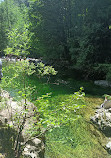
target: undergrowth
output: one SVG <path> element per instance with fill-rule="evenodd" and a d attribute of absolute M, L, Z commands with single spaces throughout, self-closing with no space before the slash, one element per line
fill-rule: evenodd
<path fill-rule="evenodd" d="M 107 88 L 102 88 L 98 86 L 95 86 L 92 82 L 80 81 L 70 80 L 69 84 L 66 85 L 62 84 L 57 85 L 51 84 L 46 84 L 41 80 L 37 86 L 39 90 L 37 95 L 40 95 L 47 92 L 52 92 L 52 94 L 50 100 L 50 104 L 54 104 L 56 105 L 60 103 L 61 102 L 67 100 L 65 99 L 72 96 L 74 92 L 79 90 L 80 86 L 83 86 L 85 90 L 84 90 L 86 94 L 85 101 L 86 106 L 84 108 L 77 110 L 77 114 L 81 116 L 78 120 L 72 122 L 68 125 L 61 126 L 60 128 L 56 128 L 52 131 L 47 133 L 46 138 L 46 150 L 45 154 L 46 158 L 109 158 L 111 157 L 104 148 L 105 142 L 107 138 L 103 135 L 103 133 L 96 128 L 90 121 L 90 117 L 93 116 L 97 106 L 98 106 L 102 103 L 104 98 L 102 97 L 104 93 L 110 94 L 111 90 Z M 37 80 L 33 80 L 33 84 L 37 84 Z M 32 79 L 31 77 L 31 81 L 32 83 Z"/>
<path fill-rule="evenodd" d="M 27 79 L 29 84 L 33 86 L 37 86 L 37 87 L 34 93 L 31 97 L 32 97 L 32 101 L 34 101 L 40 96 L 44 94 L 52 92 L 51 98 L 49 98 L 50 105 L 51 104 L 59 105 L 57 104 L 59 104 L 67 98 L 71 97 L 75 91 L 78 91 L 81 86 L 83 86 L 85 90 L 84 90 L 86 94 L 85 101 L 86 106 L 82 109 L 78 109 L 77 114 L 81 117 L 75 121 L 70 122 L 69 124 L 61 126 L 60 128 L 56 128 L 46 134 L 46 147 L 45 158 L 111 158 L 111 157 L 106 151 L 103 146 L 106 140 L 106 138 L 101 131 L 98 130 L 90 121 L 90 116 L 94 115 L 97 106 L 101 106 L 100 105 L 103 101 L 102 95 L 106 93 L 107 94 L 111 94 L 111 90 L 107 88 L 102 88 L 98 86 L 93 86 L 95 85 L 91 82 L 85 81 L 78 81 L 70 79 L 67 82 L 67 84 L 61 83 L 57 83 L 59 81 L 54 81 L 56 84 L 51 83 L 47 84 L 44 81 L 45 79 L 38 80 L 36 76 L 32 76 L 28 78 Z M 11 95 L 14 96 L 14 90 L 10 88 Z"/>
<path fill-rule="evenodd" d="M 105 138 L 106 137 L 91 124 L 90 119 L 91 114 L 94 114 L 94 110 L 97 105 L 96 103 L 101 103 L 102 101 L 102 99 L 98 98 L 94 98 L 94 100 L 90 97 L 86 97 L 86 107 L 85 107 L 78 112 L 79 115 L 81 115 L 81 118 L 74 122 L 72 122 L 67 126 L 62 126 L 61 128 L 55 129 L 50 133 L 47 134 L 46 139 L 47 137 L 47 141 L 46 146 L 47 144 L 46 153 L 46 158 L 108 158 L 109 156 L 105 150 L 102 146 L 103 141 Z"/>

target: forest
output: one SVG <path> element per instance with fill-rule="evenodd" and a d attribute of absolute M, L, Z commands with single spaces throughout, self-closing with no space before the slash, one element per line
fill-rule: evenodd
<path fill-rule="evenodd" d="M 111 15 L 111 4 L 110 0 L 105 1 L 105 0 L 98 1 L 94 0 L 93 1 L 89 0 L 51 0 L 44 1 L 44 0 L 5 0 L 0 2 L 0 55 L 3 56 L 7 50 L 11 54 L 15 54 L 21 56 L 26 55 L 33 58 L 43 58 L 47 63 L 55 66 L 56 68 L 66 72 L 66 75 L 79 74 L 75 77 L 81 77 L 85 79 L 92 79 L 90 80 L 99 79 L 106 79 L 109 68 L 110 70 L 111 55 L 110 50 L 111 36 L 111 23 L 110 19 Z"/>
<path fill-rule="evenodd" d="M 111 6 L 111 0 L 29 0 L 0 0 L 0 58 L 2 58 L 3 68 L 3 77 L 0 84 L 0 93 L 2 94 L 0 97 L 0 112 L 7 108 L 9 113 L 11 109 L 11 124 L 0 127 L 0 154 L 5 158 L 25 158 L 24 154 L 26 149 L 28 151 L 27 143 L 39 138 L 43 142 L 44 146 L 43 154 L 38 157 L 36 154 L 34 158 L 106 158 L 110 158 L 110 152 L 106 150 L 105 144 L 109 138 L 105 134 L 104 132 L 91 123 L 90 118 L 95 113 L 95 109 L 103 103 L 103 97 L 108 96 L 110 101 L 111 88 L 107 87 L 101 87 L 93 84 L 95 80 L 104 80 L 110 83 L 111 79 Z M 9 99 L 13 105 L 16 102 L 17 109 L 21 103 L 22 110 L 17 111 L 14 115 Z M 24 128 L 28 124 L 32 124 L 30 129 Z M 29 135 L 24 137 L 24 130 Z M 33 154 L 29 155 L 29 157 L 33 158 Z M 8 58 L 13 60 L 8 61 Z M 6 95 L 9 97 L 4 97 Z"/>

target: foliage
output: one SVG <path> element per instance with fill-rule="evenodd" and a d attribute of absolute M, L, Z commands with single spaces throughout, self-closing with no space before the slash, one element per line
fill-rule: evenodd
<path fill-rule="evenodd" d="M 57 70 L 56 72 L 55 69 L 51 66 L 45 66 L 45 64 L 41 62 L 37 64 L 37 70 L 39 78 L 44 77 L 42 76 L 47 76 L 48 80 L 47 78 L 47 83 L 48 83 L 51 75 L 56 75 L 57 74 Z"/>
<path fill-rule="evenodd" d="M 106 139 L 103 134 L 94 127 L 90 122 L 90 116 L 93 116 L 95 111 L 95 108 L 103 102 L 103 98 L 99 97 L 92 95 L 87 95 L 86 93 L 85 102 L 86 106 L 78 111 L 79 114 L 81 114 L 81 118 L 74 122 L 72 120 L 69 125 L 54 129 L 52 132 L 48 133 L 47 134 L 46 139 L 47 137 L 46 144 L 46 155 L 47 157 L 64 158 L 73 158 L 71 157 L 79 158 L 83 158 L 81 157 L 88 158 L 86 157 L 95 158 L 102 158 L 106 157 L 110 158 L 110 155 L 105 151 L 101 145 L 104 144 L 105 139 Z M 60 96 L 59 95 L 56 99 L 56 101 L 57 101 Z M 97 86 L 96 88 L 95 86 L 96 90 L 98 90 Z M 91 86 L 90 83 L 89 86 Z"/>
<path fill-rule="evenodd" d="M 22 56 L 28 55 L 32 57 L 39 57 L 41 56 L 63 70 L 62 75 L 66 69 L 73 71 L 69 72 L 72 78 L 72 73 L 80 74 L 80 78 L 91 79 L 104 79 L 111 80 L 110 64 L 111 60 L 111 55 L 110 51 L 111 45 L 111 20 L 111 1 L 83 0 L 50 0 L 45 1 L 43 0 L 5 0 L 0 2 L 0 55 L 3 55 L 5 50 L 6 54 L 12 54 Z M 23 61 L 15 63 L 11 63 L 4 68 L 4 77 L 2 81 L 2 88 L 8 87 L 12 88 L 16 87 L 17 95 L 20 100 L 21 96 L 25 101 L 24 108 L 26 108 L 27 99 L 32 100 L 37 99 L 36 104 L 38 108 L 39 117 L 38 121 L 29 132 L 33 135 L 41 133 L 44 134 L 49 129 L 56 127 L 54 135 L 60 130 L 62 134 L 66 132 L 66 136 L 65 145 L 58 143 L 54 140 L 51 149 L 53 152 L 53 157 L 89 157 L 87 150 L 89 146 L 90 157 L 97 157 L 96 154 L 93 156 L 92 148 L 95 153 L 95 147 L 98 142 L 91 137 L 86 126 L 86 121 L 81 122 L 82 118 L 75 124 L 71 123 L 74 121 L 80 116 L 80 110 L 83 106 L 84 94 L 81 90 L 73 95 L 62 97 L 62 101 L 56 102 L 58 99 L 58 94 L 65 94 L 70 88 L 61 84 L 57 88 L 55 85 L 47 84 L 42 85 L 39 79 L 38 81 L 35 76 L 31 76 L 35 71 L 35 67 L 32 63 L 31 65 L 26 61 Z M 40 78 L 46 75 L 49 83 L 50 75 L 56 75 L 57 72 L 52 67 L 46 66 L 41 62 L 38 66 L 38 77 Z M 90 88 L 88 83 L 84 83 L 86 93 L 101 95 L 106 92 L 110 93 L 110 89 L 97 89 L 92 83 Z M 59 147 L 63 152 L 68 140 L 72 146 L 67 145 L 68 147 L 66 151 L 71 150 L 73 145 L 75 150 L 71 155 L 58 152 L 59 151 L 55 149 Z M 81 82 L 74 82 L 70 92 L 77 90 L 81 86 Z M 49 94 L 45 95 L 46 91 L 50 92 L 52 87 L 54 91 L 51 96 L 57 95 L 53 101 L 50 99 Z M 89 110 L 92 114 L 90 107 L 86 109 L 87 113 L 87 117 L 89 117 Z M 22 119 L 24 120 L 26 116 L 26 110 L 24 110 Z M 39 88 L 33 87 L 31 86 L 34 82 Z M 82 136 L 86 134 L 87 141 L 85 141 Z M 62 127 L 62 123 L 68 125 Z M 71 130 L 67 130 L 70 126 L 73 130 Z M 69 138 L 66 137 L 68 131 Z M 42 97 L 36 98 L 42 94 Z M 72 133 L 74 129 L 76 132 Z M 83 148 L 80 147 L 82 143 Z M 98 151 L 96 151 L 99 158 Z M 99 153 L 100 157 L 103 155 Z M 32 98 L 35 93 L 34 99 Z M 80 131 L 85 128 L 86 130 Z M 5 77 L 5 71 L 7 74 Z M 100 147 L 98 144 L 98 150 Z M 72 135 L 69 134 L 71 131 Z"/>
<path fill-rule="evenodd" d="M 1 43 L 0 50 L 2 53 L 3 56 L 3 50 L 7 47 L 8 43 L 7 35 L 9 31 L 10 32 L 13 29 L 18 29 L 20 31 L 22 30 L 25 23 L 25 19 L 24 17 L 26 14 L 23 15 L 21 10 L 20 9 L 14 1 L 15 0 L 5 0 L 4 2 L 3 0 L 0 4 L 0 39 Z M 28 18 L 27 19 L 28 21 Z"/>
<path fill-rule="evenodd" d="M 22 106 L 22 111 L 21 111 L 14 116 L 12 115 L 11 121 L 13 122 L 13 127 L 17 129 L 17 133 L 16 137 L 14 141 L 14 145 L 13 148 L 15 153 L 15 157 L 19 158 L 21 153 L 21 140 L 22 132 L 24 128 L 25 123 L 27 118 L 28 105 L 27 101 L 31 98 L 30 97 L 34 90 L 34 86 L 33 88 L 28 85 L 26 78 L 27 75 L 32 75 L 35 71 L 35 66 L 32 62 L 31 65 L 27 60 L 24 60 L 14 63 L 13 62 L 8 65 L 5 65 L 7 66 L 3 68 L 4 77 L 2 79 L 1 87 L 2 89 L 7 88 L 16 88 L 17 90 L 17 95 L 18 99 L 20 96 L 23 100 L 21 104 Z M 10 105 L 6 105 L 8 106 L 9 109 L 10 107 Z M 20 102 L 20 99 L 16 101 Z"/>
<path fill-rule="evenodd" d="M 110 36 L 111 32 L 110 25 L 110 21 L 111 13 L 110 15 L 111 7 L 111 2 L 103 0 L 99 1 L 83 0 L 58 0 L 55 2 L 54 0 L 50 1 L 50 0 L 45 1 L 41 0 L 9 0 L 5 0 L 0 3 L 0 7 L 1 29 L 0 35 L 1 46 L 0 50 L 3 55 L 3 51 L 8 45 L 8 52 L 13 46 L 10 42 L 10 38 L 7 38 L 7 34 L 9 31 L 9 36 L 14 32 L 13 38 L 19 35 L 22 36 L 24 31 L 26 34 L 26 26 L 24 29 L 24 24 L 28 25 L 28 37 L 30 40 L 26 42 L 27 50 L 30 54 L 29 56 L 34 58 L 43 57 L 50 62 L 56 65 L 58 69 L 63 69 L 63 71 L 67 69 L 72 71 L 76 71 L 80 72 L 81 76 L 86 79 L 94 77 L 95 80 L 97 72 L 94 69 L 95 64 L 106 64 L 110 63 L 111 55 L 110 50 L 111 44 L 110 46 L 111 41 Z M 18 54 L 22 51 L 18 49 L 15 54 Z M 16 39 L 15 42 L 19 43 L 20 40 Z M 98 78 L 104 78 L 101 76 L 102 72 Z M 17 28 L 17 32 L 15 31 Z M 24 54 L 24 52 L 21 53 Z"/>
<path fill-rule="evenodd" d="M 46 129 L 50 129 L 46 136 L 46 155 L 52 157 L 65 157 L 67 158 L 75 156 L 76 157 L 88 157 L 90 154 L 90 158 L 95 157 L 108 157 L 108 155 L 104 149 L 100 146 L 100 142 L 97 141 L 100 137 L 99 141 L 103 140 L 103 138 L 102 134 L 97 131 L 92 125 L 90 129 L 90 127 L 89 123 L 90 115 L 93 115 L 95 110 L 96 106 L 101 104 L 104 100 L 99 97 L 96 96 L 98 95 L 102 95 L 105 93 L 109 94 L 111 93 L 109 89 L 110 88 L 104 88 L 106 89 L 100 87 L 94 86 L 92 82 L 78 81 L 74 81 L 70 80 L 70 85 L 63 85 L 62 83 L 58 86 L 59 85 L 46 84 L 42 83 L 34 76 L 27 77 L 26 75 L 26 80 L 28 84 L 28 86 L 32 87 L 32 88 L 36 86 L 37 93 L 35 97 L 35 100 L 38 95 L 41 96 L 36 102 L 35 105 L 40 108 L 39 109 L 40 113 L 41 113 L 39 122 L 32 127 L 29 131 L 26 131 L 31 135 L 39 134 L 38 128 L 41 128 L 42 132 L 46 132 Z M 74 92 L 72 91 L 77 91 L 80 86 L 81 85 L 85 88 L 84 92 L 87 94 L 91 94 L 90 96 L 86 95 L 85 100 L 80 100 L 85 97 L 80 95 L 78 101 L 75 97 L 79 95 L 80 94 L 85 94 L 80 92 L 81 91 L 76 94 L 71 94 Z M 13 71 L 13 66 L 17 63 L 12 63 L 11 70 L 9 72 L 5 64 L 3 67 L 7 70 L 4 73 L 4 77 L 9 76 L 12 78 L 13 73 L 15 69 Z M 62 122 L 62 119 L 64 119 L 64 115 L 61 115 L 61 117 L 55 113 L 51 113 L 57 111 L 59 115 L 59 110 L 67 116 L 63 121 L 64 125 L 57 123 L 57 119 Z M 73 111 L 74 107 L 76 109 L 75 104 L 79 105 L 80 109 L 77 109 L 77 112 Z M 17 84 L 10 84 L 11 92 L 15 89 L 11 89 Z M 45 94 L 48 92 L 52 92 L 52 94 L 42 96 L 40 95 Z M 19 85 L 19 86 L 21 90 L 22 84 L 21 80 Z M 81 106 L 85 104 L 88 105 L 83 108 Z M 34 94 L 32 92 L 31 96 L 31 100 Z M 54 127 L 57 127 L 52 130 L 50 128 L 56 126 Z M 71 114 L 67 113 L 67 111 L 71 112 Z M 11 63 L 6 63 L 10 66 Z M 3 85 L 7 84 L 4 81 Z M 79 114 L 80 118 L 78 119 L 77 120 Z M 99 137 L 98 137 L 98 133 L 101 136 Z M 65 105 L 66 109 L 63 109 Z M 64 123 L 66 120 L 67 124 Z M 21 79 L 22 78 L 22 74 L 20 78 Z M 19 95 L 21 96 L 21 91 Z M 52 119 L 52 124 L 50 124 Z M 16 85 L 16 90 L 17 90 L 17 86 Z M 28 94 L 29 100 L 30 98 Z M 97 134 L 96 138 L 95 134 Z M 18 72 L 21 71 L 20 69 Z M 46 108 L 47 112 L 45 110 Z M 17 79 L 16 82 L 18 81 Z M 96 95 L 95 97 L 93 96 Z M 50 117 L 51 114 L 51 119 Z M 69 119 L 70 116 L 70 121 Z M 48 121 L 49 118 L 49 123 Z M 66 151 L 65 153 L 63 152 Z"/>
<path fill-rule="evenodd" d="M 106 76 L 106 80 L 109 81 L 111 81 L 111 65 L 109 64 L 106 66 L 108 67 L 106 72 L 107 72 Z"/>
<path fill-rule="evenodd" d="M 29 134 L 29 138 L 30 140 L 32 136 L 44 136 L 45 133 L 50 130 L 50 131 L 54 128 L 61 126 L 63 124 L 68 124 L 71 122 L 69 121 L 74 121 L 78 119 L 80 115 L 76 115 L 76 111 L 84 106 L 83 100 L 84 98 L 84 93 L 82 92 L 83 88 L 81 88 L 79 92 L 75 92 L 74 95 L 73 95 L 62 102 L 55 106 L 55 103 L 51 104 L 47 97 L 49 97 L 49 95 L 43 95 L 37 99 L 36 103 L 37 107 L 37 112 L 35 109 L 34 111 L 34 115 L 35 113 L 37 114 L 32 117 L 36 121 L 31 128 L 30 127 L 28 131 L 25 131 Z M 15 157 L 19 157 L 21 152 L 21 143 L 21 138 L 22 132 L 24 128 L 24 125 L 27 119 L 27 113 L 29 109 L 29 102 L 31 98 L 32 100 L 32 95 L 35 90 L 36 87 L 31 87 L 28 83 L 27 76 L 28 76 L 32 75 L 35 71 L 35 66 L 33 63 L 31 64 L 26 60 L 21 60 L 23 61 L 13 62 L 8 62 L 6 66 L 3 69 L 4 76 L 2 80 L 1 87 L 2 89 L 7 88 L 16 88 L 17 92 L 17 97 L 19 98 L 16 98 L 19 103 L 22 98 L 24 101 L 21 105 L 23 106 L 23 110 L 19 113 L 12 117 L 12 122 L 14 122 L 13 126 L 16 126 L 17 130 L 17 135 L 15 139 L 14 145 Z"/>
<path fill-rule="evenodd" d="M 103 64 L 95 64 L 94 67 L 95 72 L 96 72 L 100 75 L 98 76 L 102 76 L 102 78 L 108 81 L 111 81 L 111 64 L 109 63 L 105 63 Z"/>
<path fill-rule="evenodd" d="M 92 1 L 88 0 L 87 1 L 83 0 L 68 0 L 70 1 L 62 0 L 57 0 L 56 2 L 53 0 L 50 2 L 49 0 L 45 1 L 39 0 L 32 0 L 30 6 L 29 15 L 31 23 L 30 27 L 30 31 L 34 33 L 31 39 L 32 43 L 31 48 L 36 56 L 40 55 L 56 64 L 56 65 L 61 64 L 63 59 L 69 62 L 69 63 L 66 67 L 73 70 L 75 69 L 79 71 L 82 75 L 86 74 L 82 77 L 86 78 L 90 78 L 94 75 L 96 79 L 96 73 L 93 68 L 94 64 L 109 63 L 111 58 L 110 49 L 110 43 L 111 41 L 110 36 L 111 32 L 110 27 L 110 20 L 109 20 L 111 16 L 110 11 L 111 7 L 111 2 L 103 0 L 101 2 L 96 0 Z M 102 78 L 101 74 L 98 78 Z M 64 65 L 59 68 L 61 69 Z M 106 6 L 103 8 L 102 6 Z M 57 64 L 56 60 L 58 61 Z"/>
<path fill-rule="evenodd" d="M 50 103 L 50 100 L 46 99 L 44 101 L 44 97 L 49 97 L 49 94 L 45 95 L 37 99 L 37 107 L 40 114 L 40 120 L 43 127 L 46 128 L 51 129 L 55 127 L 59 127 L 64 124 L 68 124 L 73 121 L 76 121 L 80 116 L 75 114 L 77 111 L 84 106 L 84 92 L 82 92 L 82 88 L 80 88 L 80 91 L 76 92 L 68 98 L 66 99 L 62 102 L 58 103 L 58 105 L 55 105 L 55 103 Z"/>
<path fill-rule="evenodd" d="M 8 55 L 6 54 L 20 56 L 25 56 L 29 54 L 29 50 L 30 46 L 29 44 L 30 38 L 28 31 L 28 29 L 26 25 L 24 25 L 24 27 L 21 33 L 20 34 L 18 29 L 13 29 L 13 30 L 9 32 L 8 36 L 9 42 L 9 44 L 5 50 L 5 54 Z"/>

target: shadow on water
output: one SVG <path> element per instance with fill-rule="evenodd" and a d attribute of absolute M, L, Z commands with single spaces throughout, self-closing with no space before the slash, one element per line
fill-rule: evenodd
<path fill-rule="evenodd" d="M 9 127 L 4 126 L 0 126 L 0 155 L 1 153 L 0 157 L 2 158 L 1 154 L 2 155 L 5 155 L 2 157 L 7 158 L 14 158 L 13 144 L 14 142 L 15 135 L 15 131 Z"/>

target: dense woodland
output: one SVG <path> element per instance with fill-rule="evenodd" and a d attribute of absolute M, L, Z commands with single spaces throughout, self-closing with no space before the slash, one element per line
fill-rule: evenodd
<path fill-rule="evenodd" d="M 3 55 L 8 51 L 8 54 L 14 54 L 22 56 L 26 55 L 33 58 L 40 58 L 40 57 L 48 63 L 55 66 L 58 70 L 59 69 L 65 70 L 67 75 L 74 74 L 75 71 L 76 77 L 87 79 L 106 79 L 109 73 L 108 67 L 110 67 L 111 57 L 111 51 L 110 53 L 111 45 L 111 0 L 61 0 L 11 0 L 5 0 L 0 2 L 0 54 Z"/>

